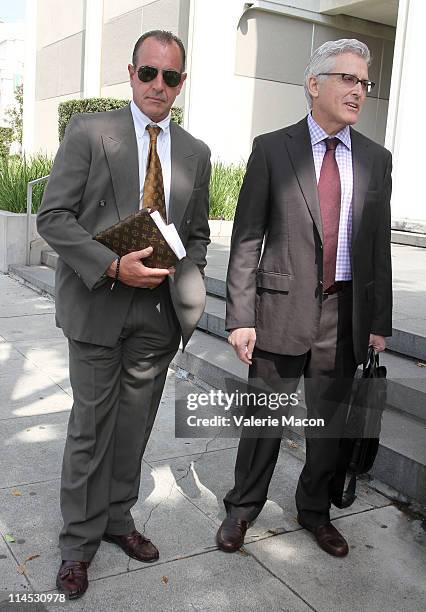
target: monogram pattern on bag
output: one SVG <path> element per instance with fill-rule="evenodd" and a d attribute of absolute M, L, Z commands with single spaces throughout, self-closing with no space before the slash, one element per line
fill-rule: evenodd
<path fill-rule="evenodd" d="M 121 257 L 131 252 L 141 250 L 149 246 L 153 246 L 153 254 L 143 260 L 143 264 L 149 267 L 158 268 L 168 268 L 176 265 L 178 259 L 164 238 L 150 215 L 153 209 L 147 208 L 143 209 L 130 215 L 121 221 L 107 229 L 98 233 L 95 237 L 95 239 L 109 248 Z"/>

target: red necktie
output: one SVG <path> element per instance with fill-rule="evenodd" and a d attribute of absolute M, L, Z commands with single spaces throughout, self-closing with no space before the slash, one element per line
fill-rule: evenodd
<path fill-rule="evenodd" d="M 335 149 L 340 141 L 336 138 L 325 138 L 326 149 L 321 168 L 320 176 L 318 184 L 318 190 L 322 220 L 323 238 L 323 289 L 327 290 L 335 281 L 336 260 L 340 214 L 341 192 L 340 176 L 338 166 L 335 157 Z"/>

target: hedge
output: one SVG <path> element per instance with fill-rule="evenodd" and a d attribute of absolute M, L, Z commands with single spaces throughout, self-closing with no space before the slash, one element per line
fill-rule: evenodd
<path fill-rule="evenodd" d="M 66 127 L 72 115 L 77 113 L 100 112 L 112 110 L 121 108 L 129 104 L 129 100 L 125 99 L 107 98 L 80 98 L 61 102 L 58 107 L 58 114 L 59 118 L 58 123 L 59 142 L 63 139 Z M 179 124 L 182 124 L 183 116 L 183 110 L 178 107 L 171 108 L 172 119 Z"/>

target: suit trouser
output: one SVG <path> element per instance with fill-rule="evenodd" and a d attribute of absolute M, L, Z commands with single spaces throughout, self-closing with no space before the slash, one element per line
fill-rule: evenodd
<path fill-rule="evenodd" d="M 69 421 L 62 468 L 61 491 L 61 508 L 64 524 L 59 539 L 62 559 L 91 561 L 105 532 L 117 535 L 128 533 L 135 528 L 130 510 L 138 498 L 142 457 L 154 422 L 166 378 L 168 367 L 179 345 L 180 334 L 167 283 L 163 283 L 154 290 L 136 289 L 117 346 L 107 347 L 85 343 L 69 339 L 69 359 L 70 377 L 74 400 Z"/>
<path fill-rule="evenodd" d="M 317 429 L 312 433 L 306 427 L 306 461 L 297 486 L 296 503 L 300 518 L 310 527 L 328 522 L 333 479 L 337 464 L 341 435 L 347 414 L 347 401 L 356 367 L 353 351 L 352 332 L 352 291 L 350 286 L 341 292 L 328 296 L 323 302 L 318 334 L 308 353 L 296 356 L 275 354 L 254 348 L 252 363 L 249 369 L 249 380 L 264 381 L 269 388 L 290 393 L 296 390 L 301 374 L 305 376 L 305 398 L 308 418 L 325 418 L 325 427 L 323 431 Z M 225 496 L 224 501 L 228 516 L 239 517 L 252 522 L 261 511 L 267 499 L 268 488 L 279 454 L 282 432 L 282 426 L 273 431 L 274 438 L 269 434 L 259 437 L 248 437 L 243 429 L 236 460 L 234 488 Z"/>

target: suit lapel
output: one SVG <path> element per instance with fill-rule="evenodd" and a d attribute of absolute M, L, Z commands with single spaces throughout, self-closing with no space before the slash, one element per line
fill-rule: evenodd
<path fill-rule="evenodd" d="M 190 143 L 190 139 L 184 130 L 174 123 L 170 122 L 171 146 L 171 181 L 169 211 L 169 222 L 173 222 L 178 230 L 180 226 L 185 209 L 192 194 L 194 186 L 197 166 L 198 156 L 193 150 Z"/>
<path fill-rule="evenodd" d="M 138 210 L 140 190 L 139 181 L 138 151 L 136 137 L 130 106 L 117 112 L 116 118 L 104 132 L 102 136 L 102 141 L 110 172 L 120 219 L 121 219 Z"/>
<path fill-rule="evenodd" d="M 322 227 L 321 216 L 314 162 L 313 159 L 312 148 L 307 119 L 305 118 L 298 123 L 292 126 L 286 130 L 286 143 L 289 154 L 299 185 L 308 208 L 319 235 L 322 241 Z"/>
<path fill-rule="evenodd" d="M 356 131 L 351 128 L 352 155 L 353 173 L 353 214 L 352 241 L 353 248 L 359 232 L 365 200 L 365 197 L 371 173 L 371 155 L 368 142 L 359 135 Z"/>

